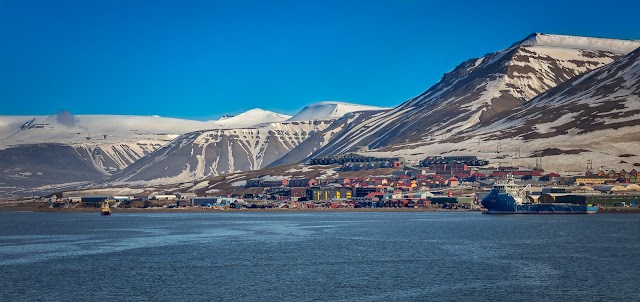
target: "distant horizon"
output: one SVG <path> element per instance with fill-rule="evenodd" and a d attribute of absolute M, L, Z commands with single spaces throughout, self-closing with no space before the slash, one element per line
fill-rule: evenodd
<path fill-rule="evenodd" d="M 325 101 L 332 101 L 383 107 L 394 107 L 426 90 L 439 81 L 442 76 L 466 60 L 504 49 L 534 33 L 552 34 L 630 40 L 640 40 L 640 31 L 634 19 L 640 4 L 634 1 L 617 2 L 618 6 L 626 8 L 609 17 L 600 13 L 612 5 L 589 0 L 578 5 L 545 0 L 532 5 L 515 5 L 506 1 L 495 1 L 489 4 L 472 2 L 441 3 L 415 0 L 393 1 L 329 1 L 318 3 L 275 1 L 267 4 L 259 1 L 188 1 L 187 5 L 166 1 L 118 1 L 98 2 L 75 0 L 47 1 L 0 1 L 0 39 L 12 47 L 0 48 L 0 100 L 3 104 L 0 115 L 53 115 L 65 110 L 75 115 L 116 115 L 157 116 L 204 121 L 217 119 L 224 115 L 235 115 L 256 108 L 292 116 L 305 106 Z"/>

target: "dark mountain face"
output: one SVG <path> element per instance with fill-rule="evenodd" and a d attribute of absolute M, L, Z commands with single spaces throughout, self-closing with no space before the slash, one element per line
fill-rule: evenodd
<path fill-rule="evenodd" d="M 478 125 L 475 130 L 469 131 L 469 135 L 483 134 L 487 139 L 499 139 L 519 137 L 525 140 L 534 140 L 569 134 L 582 134 L 609 129 L 613 130 L 640 125 L 640 47 L 626 56 L 608 65 L 578 77 L 572 79 L 544 93 L 525 104 Z"/>
<path fill-rule="evenodd" d="M 106 176 L 94 168 L 91 161 L 86 159 L 91 155 L 80 152 L 71 146 L 59 144 L 41 144 L 37 145 L 24 145 L 6 149 L 1 151 L 0 162 L 0 168 L 3 172 L 0 176 L 0 197 L 11 197 L 39 195 L 52 189 L 51 185 L 59 184 L 63 182 L 72 183 L 85 183 L 102 179 Z"/>

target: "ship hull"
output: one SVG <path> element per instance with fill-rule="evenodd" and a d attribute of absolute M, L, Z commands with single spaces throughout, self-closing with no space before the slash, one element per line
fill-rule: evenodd
<path fill-rule="evenodd" d="M 562 203 L 541 203 L 535 204 L 521 203 L 517 203 L 515 199 L 507 193 L 494 190 L 487 195 L 482 201 L 482 205 L 488 210 L 484 213 L 491 214 L 593 214 L 598 211 L 598 207 L 589 205 Z"/>
<path fill-rule="evenodd" d="M 521 205 L 516 205 L 514 209 L 508 210 L 496 210 L 488 209 L 487 214 L 592 214 L 597 213 L 599 207 L 595 206 L 582 205 L 568 204 L 523 204 Z"/>

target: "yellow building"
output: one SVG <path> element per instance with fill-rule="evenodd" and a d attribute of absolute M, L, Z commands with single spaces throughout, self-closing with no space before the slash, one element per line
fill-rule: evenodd
<path fill-rule="evenodd" d="M 579 176 L 578 178 L 577 176 L 575 181 L 576 185 L 582 185 L 586 184 L 599 185 L 603 184 L 607 181 L 612 179 L 606 176 Z"/>

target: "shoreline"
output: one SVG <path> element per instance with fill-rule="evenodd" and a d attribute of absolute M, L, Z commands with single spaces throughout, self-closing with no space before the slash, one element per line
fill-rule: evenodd
<path fill-rule="evenodd" d="M 291 213 L 324 212 L 483 212 L 479 210 L 459 209 L 423 208 L 297 208 L 245 209 L 214 209 L 194 207 L 166 208 L 111 208 L 112 214 L 121 213 Z M 100 208 L 54 208 L 42 207 L 34 205 L 12 205 L 0 206 L 0 211 L 21 211 L 36 212 L 59 213 L 100 213 Z"/>
<path fill-rule="evenodd" d="M 297 213 L 320 212 L 455 212 L 476 212 L 481 213 L 485 210 L 459 209 L 445 209 L 432 207 L 410 208 L 292 208 L 250 209 L 216 209 L 193 207 L 181 207 L 175 208 L 155 207 L 153 208 L 111 208 L 112 213 Z M 73 208 L 53 208 L 45 207 L 40 203 L 30 203 L 5 204 L 0 206 L 0 211 L 19 211 L 36 212 L 59 213 L 100 213 L 100 208 L 79 207 Z M 640 208 L 636 207 L 610 207 L 604 208 L 602 206 L 596 214 L 640 214 Z"/>

